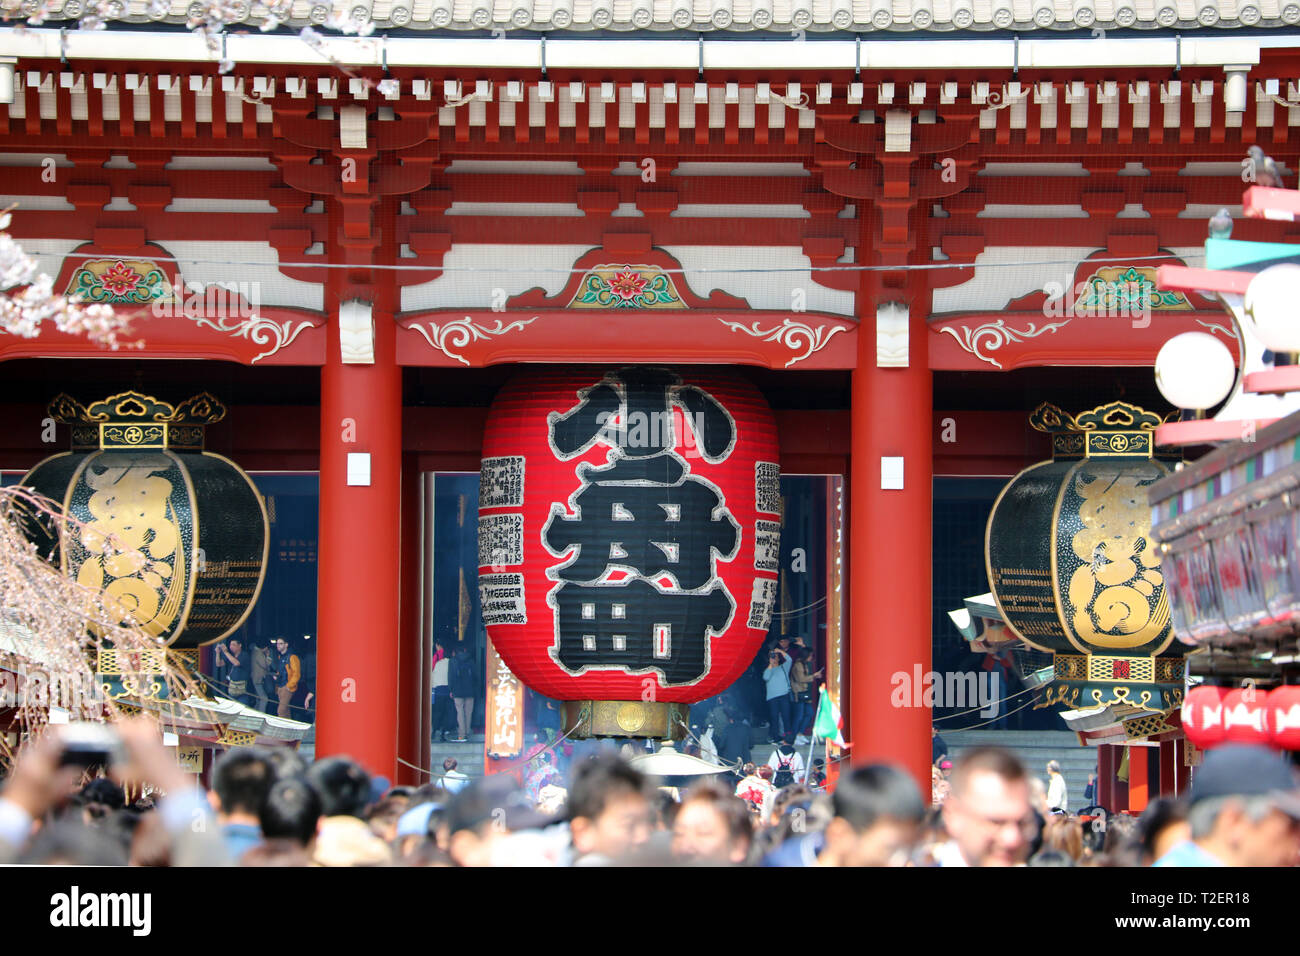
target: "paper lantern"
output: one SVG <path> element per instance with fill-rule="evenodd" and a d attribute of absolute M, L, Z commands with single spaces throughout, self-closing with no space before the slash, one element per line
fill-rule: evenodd
<path fill-rule="evenodd" d="M 1006 623 L 1027 645 L 1053 653 L 1053 679 L 1042 704 L 1078 709 L 1115 705 L 1165 712 L 1182 704 L 1186 647 L 1174 641 L 1161 556 L 1152 538 L 1147 487 L 1171 472 L 1173 462 L 1154 457 L 1152 434 L 1161 417 L 1126 403 L 1115 402 L 1072 416 L 1045 402 L 1031 414 L 1030 424 L 1052 435 L 1054 459 L 1028 467 L 1012 479 L 995 502 L 986 529 L 986 568 L 994 597 Z"/>
<path fill-rule="evenodd" d="M 1200 685 L 1189 690 L 1184 700 L 1181 711 L 1181 722 L 1187 739 L 1196 746 L 1203 749 L 1210 749 L 1222 743 L 1225 738 L 1224 715 L 1224 698 L 1230 693 L 1228 688 L 1205 685 Z"/>
<path fill-rule="evenodd" d="M 485 428 L 479 507 L 479 587 L 485 625 L 496 650 L 523 682 L 548 697 L 583 704 L 565 708 L 566 722 L 580 733 L 640 735 L 676 733 L 683 705 L 723 691 L 746 669 L 768 629 L 777 586 L 780 521 L 779 463 L 775 422 L 765 400 L 751 384 L 723 373 L 629 366 L 620 369 L 540 370 L 519 375 L 504 387 L 492 405 Z"/>
<path fill-rule="evenodd" d="M 1292 685 L 1285 685 L 1276 688 L 1268 694 L 1265 703 L 1271 740 L 1275 746 L 1288 750 L 1300 750 L 1300 686 Z"/>
<path fill-rule="evenodd" d="M 57 560 L 80 584 L 102 591 L 120 610 L 173 648 L 191 648 L 225 638 L 243 623 L 259 596 L 265 570 L 270 531 L 264 501 L 246 473 L 230 460 L 203 450 L 204 426 L 223 419 L 226 408 L 206 392 L 175 406 L 136 392 L 124 392 L 86 407 L 62 394 L 48 407 L 51 418 L 72 426 L 72 450 L 38 463 L 20 482 L 62 505 L 64 513 L 82 523 L 84 530 L 63 549 L 39 528 L 30 529 L 41 551 Z M 123 552 L 105 555 L 103 544 L 112 535 Z"/>
<path fill-rule="evenodd" d="M 1225 742 L 1266 745 L 1271 744 L 1268 711 L 1265 704 L 1267 695 L 1262 691 L 1252 687 L 1244 689 L 1234 689 L 1224 697 L 1223 706 Z"/>

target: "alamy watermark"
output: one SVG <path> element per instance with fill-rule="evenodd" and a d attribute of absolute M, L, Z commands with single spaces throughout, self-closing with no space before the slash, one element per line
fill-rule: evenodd
<path fill-rule="evenodd" d="M 87 680 L 76 674 L 51 674 L 41 669 L 29 669 L 22 673 L 0 671 L 0 708 L 34 708 L 43 710 L 52 707 L 62 708 L 72 715 L 83 717 L 96 716 L 101 713 L 105 699 L 102 685 L 98 679 Z"/>
<path fill-rule="evenodd" d="M 997 718 L 1002 703 L 1000 674 L 995 671 L 951 671 L 944 673 L 934 671 L 924 672 L 918 663 L 911 672 L 897 671 L 891 677 L 891 706 L 898 708 L 954 708 L 966 710 L 979 709 L 979 715 L 985 718 Z"/>
<path fill-rule="evenodd" d="M 227 281 L 208 283 L 193 281 L 182 282 L 178 274 L 172 286 L 173 295 L 152 301 L 151 312 L 157 318 L 192 315 L 200 315 L 210 318 L 236 317 L 253 318 L 258 314 L 260 303 L 260 281 Z"/>
<path fill-rule="evenodd" d="M 679 438 L 686 458 L 703 458 L 699 445 L 699 437 L 705 434 L 705 414 L 677 410 L 648 412 L 633 410 L 624 416 L 602 411 L 597 416 L 598 431 L 597 440 L 610 446 L 626 449 L 646 449 L 653 450 L 672 446 Z"/>
<path fill-rule="evenodd" d="M 1043 305 L 1043 316 L 1050 318 L 1083 317 L 1130 318 L 1134 328 L 1145 328 L 1150 325 L 1155 289 L 1147 281 L 1114 281 L 1094 276 L 1075 284 L 1070 277 L 1064 282 L 1050 281 L 1042 288 L 1047 298 Z"/>

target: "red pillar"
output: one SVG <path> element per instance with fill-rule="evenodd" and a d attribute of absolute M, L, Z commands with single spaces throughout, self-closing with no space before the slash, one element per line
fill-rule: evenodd
<path fill-rule="evenodd" d="M 850 588 L 849 655 L 849 708 L 853 763 L 888 762 L 910 770 L 925 795 L 930 791 L 931 711 L 917 704 L 920 696 L 894 707 L 894 674 L 904 674 L 909 685 L 931 669 L 932 377 L 928 367 L 926 318 L 930 300 L 923 288 L 881 288 L 867 272 L 859 296 L 858 364 L 851 383 Z M 906 301 L 909 309 L 907 367 L 877 367 L 876 303 Z M 902 489 L 882 490 L 882 459 L 902 457 Z"/>
<path fill-rule="evenodd" d="M 1115 794 L 1117 762 L 1115 755 L 1115 749 L 1112 745 L 1102 744 L 1098 746 L 1098 790 L 1097 802 L 1110 813 L 1114 813 L 1117 809 Z"/>
<path fill-rule="evenodd" d="M 316 755 L 349 754 L 373 773 L 396 779 L 397 717 L 401 590 L 400 510 L 401 430 L 401 371 L 395 360 L 395 325 L 391 316 L 376 309 L 372 316 L 374 353 L 373 364 L 343 364 L 337 310 L 329 323 L 326 361 L 321 374 L 321 403 L 317 714 Z M 369 485 L 348 485 L 348 454 L 369 454 Z"/>
<path fill-rule="evenodd" d="M 1160 770 L 1158 795 L 1164 797 L 1173 797 L 1177 792 L 1176 765 L 1177 740 L 1167 739 L 1159 742 L 1159 764 Z"/>
<path fill-rule="evenodd" d="M 1147 806 L 1149 794 L 1149 757 L 1148 748 L 1139 746 L 1128 745 L 1129 756 L 1128 809 L 1134 815 L 1141 813 Z"/>
<path fill-rule="evenodd" d="M 402 455 L 401 476 L 401 560 L 400 645 L 397 742 L 398 756 L 404 762 L 398 765 L 395 783 L 419 786 L 428 779 L 416 769 L 427 765 L 426 737 L 421 736 L 422 713 L 424 697 L 422 676 L 427 667 L 423 653 L 419 612 L 420 584 L 419 574 L 421 533 L 418 466 L 416 453 Z"/>
<path fill-rule="evenodd" d="M 1188 742 L 1185 737 L 1177 738 L 1176 745 L 1175 769 L 1176 779 L 1176 792 L 1182 794 L 1190 785 L 1191 767 L 1187 766 Z"/>

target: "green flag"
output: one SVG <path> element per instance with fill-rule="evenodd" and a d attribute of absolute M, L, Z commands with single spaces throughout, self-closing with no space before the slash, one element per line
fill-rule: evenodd
<path fill-rule="evenodd" d="M 842 719 L 839 709 L 831 699 L 824 687 L 820 691 L 820 696 L 813 729 L 814 737 L 826 738 L 842 748 L 846 745 L 841 733 Z"/>

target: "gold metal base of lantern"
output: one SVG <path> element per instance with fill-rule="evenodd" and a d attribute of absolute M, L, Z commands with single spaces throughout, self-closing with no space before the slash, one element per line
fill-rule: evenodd
<path fill-rule="evenodd" d="M 572 739 L 584 739 L 596 737 L 650 738 L 679 740 L 685 738 L 690 705 L 674 702 L 658 702 L 603 700 L 561 701 L 562 730 Z"/>

